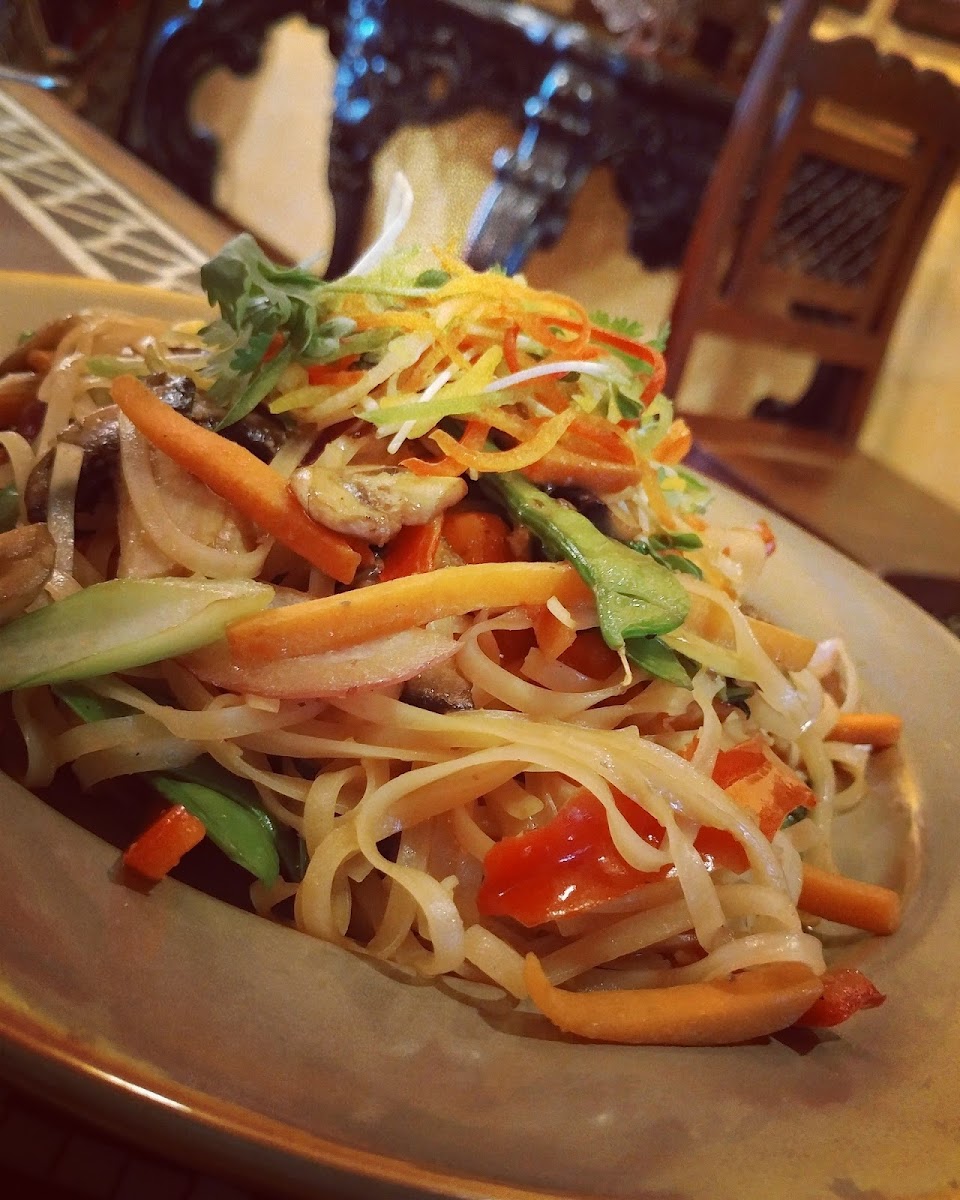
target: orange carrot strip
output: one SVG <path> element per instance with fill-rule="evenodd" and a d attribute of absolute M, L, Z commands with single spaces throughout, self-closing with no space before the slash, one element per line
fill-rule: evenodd
<path fill-rule="evenodd" d="M 509 539 L 509 528 L 504 520 L 497 514 L 489 511 L 457 510 L 446 512 L 443 521 L 442 534 L 454 552 L 464 563 L 473 564 L 511 561 L 514 557 L 511 551 Z"/>
<path fill-rule="evenodd" d="M 840 714 L 835 724 L 828 735 L 828 740 L 857 744 L 868 744 L 876 748 L 887 748 L 896 744 L 902 732 L 903 722 L 898 715 L 887 712 L 851 712 Z"/>
<path fill-rule="evenodd" d="M 593 595 L 568 563 L 512 562 L 450 567 L 268 611 L 259 619 L 236 621 L 228 630 L 228 638 L 237 663 L 247 664 L 293 655 L 318 653 L 371 640 L 410 628 L 420 627 L 435 619 L 466 614 L 484 608 L 503 610 L 522 605 L 545 604 L 554 594 L 567 607 L 589 601 Z"/>
<path fill-rule="evenodd" d="M 120 376 L 112 382 L 111 392 L 113 400 L 149 442 L 286 546 L 342 584 L 351 582 L 362 557 L 346 539 L 312 520 L 288 488 L 286 480 L 250 452 L 212 431 L 200 427 L 161 401 L 144 383 L 132 376 Z"/>
<path fill-rule="evenodd" d="M 549 608 L 543 606 L 532 610 L 532 625 L 537 644 L 540 650 L 546 657 L 555 660 L 572 646 L 577 636 L 577 632 L 557 618 Z"/>
<path fill-rule="evenodd" d="M 594 992 L 571 992 L 552 986 L 535 955 L 527 954 L 523 977 L 533 1002 L 562 1031 L 595 1040 L 650 1045 L 728 1045 L 771 1034 L 792 1025 L 822 993 L 822 982 L 805 964 L 790 962 L 763 965 L 708 982 L 647 989 Z"/>
<path fill-rule="evenodd" d="M 432 571 L 441 536 L 442 516 L 437 516 L 425 524 L 404 526 L 386 548 L 383 570 L 380 575 L 380 581 L 385 582 L 411 575 Z"/>
<path fill-rule="evenodd" d="M 670 465 L 674 465 L 682 461 L 690 451 L 693 442 L 691 430 L 683 420 L 679 418 L 674 420 L 665 438 L 653 449 L 652 456 L 657 462 Z"/>
<path fill-rule="evenodd" d="M 460 476 L 466 468 L 460 462 L 446 455 L 441 459 L 430 461 L 409 457 L 401 460 L 401 464 L 415 474 L 423 476 Z M 469 451 L 479 451 L 485 443 L 489 432 L 489 424 L 475 420 L 469 420 L 459 444 Z"/>
<path fill-rule="evenodd" d="M 311 366 L 307 369 L 308 381 L 309 386 L 325 386 L 346 387 L 358 382 L 363 378 L 364 370 L 341 368 L 334 364 L 320 364 Z"/>
<path fill-rule="evenodd" d="M 523 369 L 527 364 L 522 362 L 519 356 L 517 342 L 519 331 L 519 325 L 513 324 L 507 328 L 503 340 L 504 360 L 510 372 L 515 373 Z"/>
<path fill-rule="evenodd" d="M 576 415 L 571 409 L 546 421 L 532 437 L 509 450 L 501 451 L 472 451 L 442 430 L 434 430 L 429 436 L 447 456 L 462 464 L 464 468 L 482 473 L 489 472 L 507 472 L 527 467 L 541 458 L 555 446 Z M 496 424 L 496 413 L 489 417 L 492 424 Z"/>
<path fill-rule="evenodd" d="M 851 879 L 804 863 L 801 890 L 797 906 L 801 912 L 877 934 L 891 934 L 899 927 L 901 916 L 901 904 L 899 894 L 888 888 Z"/>
<path fill-rule="evenodd" d="M 181 805 L 175 805 L 165 810 L 128 848 L 122 856 L 124 865 L 151 880 L 158 881 L 177 865 L 185 854 L 204 838 L 206 830 L 202 822 Z"/>

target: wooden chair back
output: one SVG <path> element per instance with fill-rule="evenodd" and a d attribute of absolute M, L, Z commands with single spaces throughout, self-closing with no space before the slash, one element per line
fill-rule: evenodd
<path fill-rule="evenodd" d="M 735 112 L 728 138 L 706 193 L 686 253 L 671 321 L 666 392 L 676 399 L 694 340 L 701 331 L 808 352 L 822 364 L 809 391 L 794 405 L 763 402 L 756 414 L 823 431 L 843 445 L 853 445 L 871 400 L 890 334 L 920 251 L 960 161 L 960 93 L 942 73 L 918 70 L 902 56 L 880 54 L 872 42 L 858 37 L 825 42 L 810 39 L 806 33 L 817 6 L 806 0 L 787 1 L 781 23 L 770 32 Z"/>

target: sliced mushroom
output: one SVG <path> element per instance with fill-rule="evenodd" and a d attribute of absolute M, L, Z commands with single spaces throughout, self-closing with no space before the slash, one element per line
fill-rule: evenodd
<path fill-rule="evenodd" d="M 72 423 L 58 436 L 58 441 L 78 446 L 83 450 L 83 461 L 77 485 L 76 511 L 91 512 L 114 476 L 119 456 L 119 409 L 113 404 L 96 410 L 80 424 Z M 28 519 L 35 522 L 46 521 L 50 482 L 57 447 L 52 448 L 35 463 L 28 478 L 24 498 Z"/>
<path fill-rule="evenodd" d="M 51 575 L 55 558 L 55 544 L 45 524 L 30 524 L 0 534 L 0 623 L 4 623 L 21 614 L 37 597 Z"/>
<path fill-rule="evenodd" d="M 410 704 L 437 713 L 472 710 L 474 706 L 471 685 L 452 663 L 446 662 L 431 667 L 405 683 L 400 699 Z"/>
<path fill-rule="evenodd" d="M 54 351 L 65 335 L 76 326 L 80 319 L 79 315 L 68 315 L 43 326 L 28 336 L 0 361 L 0 376 L 29 370 L 33 352 Z"/>
<path fill-rule="evenodd" d="M 435 516 L 463 498 L 467 490 L 466 482 L 460 477 L 421 477 L 402 468 L 348 467 L 336 471 L 318 463 L 295 471 L 290 481 L 293 491 L 311 517 L 329 528 L 345 534 L 357 536 L 375 545 L 383 545 L 394 537 L 404 525 L 426 524 Z"/>

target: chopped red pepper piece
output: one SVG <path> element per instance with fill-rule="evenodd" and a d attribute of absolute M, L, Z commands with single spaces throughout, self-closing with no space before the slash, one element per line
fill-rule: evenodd
<path fill-rule="evenodd" d="M 830 970 L 822 977 L 823 993 L 797 1021 L 797 1025 L 808 1027 L 831 1027 L 841 1023 L 859 1011 L 880 1006 L 884 1003 L 886 998 L 865 975 L 856 969 L 840 967 Z"/>
<path fill-rule="evenodd" d="M 478 909 L 486 915 L 508 915 L 529 926 L 585 911 L 663 876 L 664 872 L 642 873 L 626 863 L 615 847 L 602 803 L 586 789 L 579 789 L 547 825 L 517 836 L 504 838 L 491 848 L 484 861 L 484 878 L 478 893 Z M 664 833 L 663 827 L 638 806 L 623 797 L 617 799 L 617 806 L 634 830 L 653 846 L 659 846 Z"/>
<path fill-rule="evenodd" d="M 590 909 L 625 895 L 646 883 L 663 877 L 667 870 L 647 874 L 627 865 L 612 841 L 604 808 L 596 797 L 582 788 L 572 797 L 546 826 L 496 842 L 484 859 L 484 877 L 478 896 L 479 910 L 486 915 L 509 915 L 529 927 Z M 788 813 L 800 805 L 813 806 L 815 795 L 788 767 L 769 753 L 759 738 L 754 738 L 718 754 L 713 778 L 741 806 L 754 816 L 766 838 L 772 838 Z M 702 828 L 694 842 L 699 853 L 739 873 L 749 866 L 745 851 L 731 834 L 720 829 Z M 622 795 L 616 805 L 634 830 L 652 845 L 660 846 L 665 830 L 651 815 Z"/>
<path fill-rule="evenodd" d="M 184 855 L 204 838 L 206 830 L 202 822 L 180 804 L 168 808 L 130 845 L 123 855 L 124 865 L 150 880 L 158 881 L 165 877 L 180 861 Z"/>
<path fill-rule="evenodd" d="M 388 545 L 385 552 L 383 569 L 380 576 L 381 582 L 432 571 L 441 536 L 442 518 L 438 516 L 425 524 L 404 526 Z"/>

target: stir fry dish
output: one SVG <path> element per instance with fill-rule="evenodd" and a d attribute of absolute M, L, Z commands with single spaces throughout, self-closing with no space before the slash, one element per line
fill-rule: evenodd
<path fill-rule="evenodd" d="M 831 945 L 897 929 L 898 893 L 837 871 L 834 836 L 846 813 L 869 797 L 868 761 L 900 735 L 896 715 L 865 710 L 853 664 L 839 636 L 818 642 L 766 619 L 747 600 L 761 570 L 776 571 L 775 536 L 766 522 L 735 528 L 711 522 L 709 488 L 683 464 L 692 437 L 665 397 L 661 338 L 495 271 L 476 273 L 450 254 L 391 251 L 335 282 L 270 262 L 245 234 L 204 267 L 202 279 L 217 319 L 173 324 L 107 311 L 79 311 L 25 337 L 0 364 L 0 689 L 23 783 L 41 792 L 64 770 L 83 788 L 149 788 L 160 812 L 122 854 L 128 872 L 158 882 L 204 839 L 248 873 L 254 910 L 408 974 L 432 977 L 475 1002 L 512 1000 L 573 1036 L 615 1042 L 686 1045 L 735 1043 L 799 1026 L 831 1026 L 885 998 L 858 969 L 828 965 Z"/>

